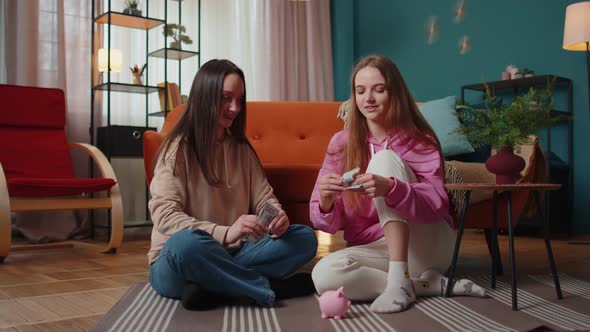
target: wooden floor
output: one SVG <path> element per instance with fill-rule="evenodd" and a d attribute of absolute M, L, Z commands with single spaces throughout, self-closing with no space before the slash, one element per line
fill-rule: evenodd
<path fill-rule="evenodd" d="M 36 251 L 25 251 L 12 253 L 0 267 L 0 331 L 90 331 L 95 323 L 119 299 L 129 286 L 135 283 L 148 281 L 148 269 L 146 255 L 150 241 L 127 241 L 115 256 L 97 253 L 103 244 L 88 242 L 76 242 L 74 249 L 56 249 Z M 459 259 L 458 273 L 487 272 L 489 263 L 485 241 L 482 234 L 477 232 L 467 232 L 464 238 Z M 518 237 L 516 241 L 516 258 L 518 273 L 538 271 L 548 272 L 545 247 L 542 239 Z M 572 266 L 580 267 L 590 274 L 590 245 L 573 243 L 589 239 L 577 239 L 573 240 L 556 240 L 552 242 L 558 268 Z M 304 268 L 309 271 L 317 260 L 329 253 L 344 246 L 341 235 L 331 236 L 324 233 L 318 233 L 320 244 L 317 257 Z M 506 263 L 507 238 L 502 236 L 499 242 Z"/>

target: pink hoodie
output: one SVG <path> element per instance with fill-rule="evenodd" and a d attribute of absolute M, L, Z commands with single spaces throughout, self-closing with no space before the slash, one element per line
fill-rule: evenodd
<path fill-rule="evenodd" d="M 447 221 L 450 225 L 452 221 L 449 214 L 448 197 L 444 188 L 444 178 L 439 152 L 429 146 L 412 139 L 408 144 L 411 148 L 401 142 L 399 136 L 392 131 L 381 143 L 369 135 L 368 142 L 373 145 L 375 153 L 384 149 L 389 142 L 388 148 L 394 151 L 408 164 L 415 174 L 417 179 L 417 183 L 407 183 L 396 179 L 396 185 L 385 195 L 385 202 L 399 214 L 412 222 L 421 223 L 435 223 Z M 370 243 L 383 237 L 383 232 L 379 222 L 377 211 L 371 199 L 367 197 L 362 200 L 360 211 L 345 205 L 341 193 L 334 203 L 333 210 L 327 213 L 322 213 L 319 208 L 319 197 L 318 182 L 321 177 L 328 173 L 342 174 L 342 153 L 337 151 L 342 151 L 348 141 L 348 131 L 344 130 L 337 133 L 333 136 L 329 144 L 322 168 L 319 173 L 310 201 L 310 218 L 315 228 L 332 234 L 343 228 L 348 247 Z"/>

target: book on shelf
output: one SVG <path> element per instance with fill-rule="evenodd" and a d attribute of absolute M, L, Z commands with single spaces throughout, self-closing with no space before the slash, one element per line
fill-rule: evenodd
<path fill-rule="evenodd" d="M 175 83 L 171 83 L 169 89 L 173 102 L 173 106 L 175 107 L 181 104 L 182 104 L 182 99 L 181 97 L 179 88 L 177 84 Z"/>
<path fill-rule="evenodd" d="M 177 84 L 172 82 L 166 83 L 162 82 L 157 84 L 158 87 L 163 87 L 166 89 L 160 89 L 159 91 L 160 109 L 163 111 L 167 110 L 170 111 L 182 103 L 182 99 L 180 93 L 180 91 Z M 167 98 L 168 107 L 166 107 L 166 94 Z"/>

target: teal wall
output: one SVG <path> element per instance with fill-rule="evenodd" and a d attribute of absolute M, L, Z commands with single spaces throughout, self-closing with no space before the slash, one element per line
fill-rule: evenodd
<path fill-rule="evenodd" d="M 588 147 L 590 140 L 590 121 L 585 53 L 562 50 L 563 27 L 567 5 L 578 1 L 532 0 L 505 0 L 487 1 L 465 0 L 466 16 L 461 24 L 455 24 L 452 20 L 452 11 L 456 0 L 417 0 L 411 1 L 389 0 L 333 0 L 331 4 L 335 90 L 335 100 L 346 100 L 350 93 L 350 78 L 351 70 L 357 60 L 369 54 L 381 54 L 389 57 L 397 63 L 417 101 L 425 101 L 452 95 L 460 96 L 460 86 L 467 84 L 499 80 L 501 73 L 508 64 L 531 68 L 538 74 L 554 74 L 572 79 L 574 83 L 574 220 L 573 229 L 576 234 L 590 234 L 590 152 Z M 439 40 L 431 46 L 426 43 L 425 23 L 430 15 L 438 16 Z M 558 130 L 552 136 L 552 147 L 562 158 L 567 159 L 564 135 Z M 471 51 L 464 55 L 458 53 L 458 41 L 464 34 L 471 38 Z M 556 97 L 556 109 L 565 104 L 565 98 Z"/>

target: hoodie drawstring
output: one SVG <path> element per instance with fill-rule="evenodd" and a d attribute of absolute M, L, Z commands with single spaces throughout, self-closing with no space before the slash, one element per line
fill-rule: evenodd
<path fill-rule="evenodd" d="M 228 161 L 226 147 L 227 144 L 223 144 L 223 152 L 224 166 L 225 178 L 226 186 L 228 189 L 232 189 L 232 187 L 230 184 L 229 169 L 228 165 Z"/>
<path fill-rule="evenodd" d="M 387 150 L 390 144 L 390 139 L 391 139 L 389 135 L 387 135 L 384 144 L 383 150 Z M 371 157 L 373 157 L 375 153 L 375 144 L 374 144 L 370 142 L 370 147 Z"/>

